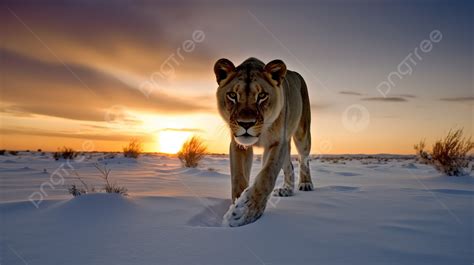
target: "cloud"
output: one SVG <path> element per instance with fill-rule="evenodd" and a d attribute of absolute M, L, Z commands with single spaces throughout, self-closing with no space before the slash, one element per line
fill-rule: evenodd
<path fill-rule="evenodd" d="M 160 68 L 161 64 L 181 46 L 185 40 L 191 39 L 193 31 L 199 28 L 190 29 L 187 23 L 193 16 L 193 5 L 189 3 L 185 5 L 171 4 L 136 3 L 128 1 L 118 1 L 113 4 L 103 1 L 86 1 L 80 4 L 74 1 L 64 1 L 60 3 L 41 3 L 31 0 L 24 1 L 11 1 L 0 5 L 0 24 L 9 26 L 0 28 L 3 49 L 30 57 L 40 61 L 62 65 L 78 65 L 111 74 L 118 73 L 125 73 L 132 76 L 147 77 Z M 185 59 L 175 74 L 179 75 L 189 72 L 205 72 L 200 63 L 206 61 L 210 62 L 214 59 L 204 45 L 198 45 L 199 52 L 181 52 Z M 168 30 L 173 27 L 173 31 Z"/>
<path fill-rule="evenodd" d="M 440 98 L 439 100 L 443 101 L 454 102 L 472 102 L 474 101 L 474 97 L 470 96 L 465 96 L 467 97 L 456 97 Z"/>
<path fill-rule="evenodd" d="M 161 131 L 171 131 L 182 132 L 186 132 L 201 133 L 205 131 L 200 129 L 194 128 L 165 128 L 160 130 Z"/>
<path fill-rule="evenodd" d="M 407 102 L 408 100 L 406 98 L 402 97 L 368 97 L 366 98 L 362 98 L 363 101 L 371 101 L 388 102 Z"/>
<path fill-rule="evenodd" d="M 396 95 L 392 95 L 396 97 L 409 98 L 414 98 L 418 97 L 412 94 L 394 94 Z"/>
<path fill-rule="evenodd" d="M 362 100 L 369 101 L 382 101 L 395 102 L 399 102 L 408 101 L 404 99 L 409 99 L 416 98 L 416 96 L 411 94 L 394 94 L 390 97 L 370 97 L 362 98 Z M 362 96 L 365 94 L 353 91 L 341 91 L 338 93 L 344 95 L 358 96 Z"/>
<path fill-rule="evenodd" d="M 91 140 L 119 141 L 128 141 L 132 138 L 138 138 L 145 142 L 153 142 L 154 140 L 153 135 L 143 134 L 120 134 L 116 132 L 109 134 L 87 133 L 79 133 L 63 132 L 43 130 L 42 129 L 28 128 L 21 129 L 17 128 L 0 128 L 0 135 L 9 135 L 7 134 L 16 135 L 26 135 L 39 136 L 69 138 Z"/>
<path fill-rule="evenodd" d="M 37 104 L 21 105 L 22 104 L 14 105 L 9 105 L 3 108 L 2 112 L 9 114 L 13 114 L 12 116 L 34 117 L 36 115 L 40 115 L 56 117 L 69 119 L 89 121 L 104 121 L 105 115 L 100 111 L 89 108 L 85 108 L 80 110 L 76 107 L 62 107 L 61 105 L 53 104 Z"/>
<path fill-rule="evenodd" d="M 207 101 L 196 100 L 192 97 L 183 98 L 169 91 L 160 90 L 153 93 L 148 97 L 137 89 L 131 89 L 121 82 L 108 75 L 91 69 L 78 66 L 70 66 L 70 69 L 80 77 L 82 82 L 79 82 L 64 66 L 41 62 L 13 53 L 4 51 L 0 64 L 3 74 L 2 105 L 2 111 L 18 115 L 37 114 L 79 120 L 104 121 L 108 112 L 115 106 L 122 106 L 124 109 L 152 113 L 186 113 L 199 111 L 204 112 L 213 111 Z"/>
<path fill-rule="evenodd" d="M 95 129 L 104 130 L 109 130 L 111 129 L 110 126 L 99 125 L 91 124 L 82 123 L 81 125 L 86 127 Z"/>
<path fill-rule="evenodd" d="M 27 1 L 8 1 L 0 3 L 0 23 L 8 26 L 0 27 L 2 38 L 0 68 L 2 75 L 2 104 L 9 107 L 3 111 L 15 116 L 36 114 L 81 120 L 103 121 L 108 109 L 115 105 L 122 105 L 132 110 L 146 112 L 180 114 L 184 113 L 213 111 L 208 101 L 195 99 L 190 96 L 183 97 L 177 93 L 176 86 L 166 80 L 160 80 L 149 98 L 140 91 L 140 85 L 151 79 L 152 74 L 159 72 L 163 63 L 171 56 L 180 59 L 176 53 L 179 47 L 183 58 L 174 68 L 172 79 L 193 84 L 210 81 L 214 58 L 204 45 L 197 43 L 193 52 L 185 53 L 182 48 L 183 42 L 192 38 L 193 31 L 187 23 L 194 15 L 192 3 L 177 3 L 159 4 L 118 1 L 112 5 L 105 1 L 85 1 L 80 4 L 74 1 L 64 1 L 59 3 Z M 201 66 L 209 64 L 209 69 Z"/>
<path fill-rule="evenodd" d="M 3 106 L 1 107 L 0 108 L 0 112 L 11 116 L 20 117 L 34 117 L 34 115 L 29 112 L 18 106 Z"/>
<path fill-rule="evenodd" d="M 339 94 L 348 95 L 358 96 L 362 96 L 363 94 L 358 92 L 350 91 L 340 91 Z"/>

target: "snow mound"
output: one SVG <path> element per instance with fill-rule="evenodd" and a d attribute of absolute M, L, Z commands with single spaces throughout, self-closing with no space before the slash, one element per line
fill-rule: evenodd
<path fill-rule="evenodd" d="M 117 216 L 124 212 L 134 211 L 135 205 L 131 200 L 121 195 L 113 193 L 91 193 L 75 197 L 67 201 L 59 203 L 49 208 L 49 213 L 61 215 L 65 217 L 76 218 L 84 218 L 89 217 L 96 218 L 100 218 L 104 216 Z"/>

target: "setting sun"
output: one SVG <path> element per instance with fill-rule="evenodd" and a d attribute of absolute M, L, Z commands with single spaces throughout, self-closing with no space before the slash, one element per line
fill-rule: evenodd
<path fill-rule="evenodd" d="M 158 148 L 159 152 L 174 154 L 178 152 L 185 141 L 191 136 L 191 132 L 173 131 L 161 131 L 158 136 Z"/>

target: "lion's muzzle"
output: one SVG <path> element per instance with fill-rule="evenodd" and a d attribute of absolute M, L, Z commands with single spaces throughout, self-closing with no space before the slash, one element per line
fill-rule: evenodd
<path fill-rule="evenodd" d="M 238 127 L 237 131 L 234 133 L 234 137 L 237 143 L 238 143 L 244 146 L 249 146 L 255 144 L 258 140 L 258 134 L 254 129 L 255 124 L 256 126 L 256 121 L 254 118 L 253 120 L 249 119 L 244 119 L 246 120 L 239 120 L 237 121 Z"/>

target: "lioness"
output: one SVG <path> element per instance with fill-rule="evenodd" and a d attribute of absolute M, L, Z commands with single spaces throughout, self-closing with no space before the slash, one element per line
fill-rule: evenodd
<path fill-rule="evenodd" d="M 307 88 L 304 80 L 298 73 L 286 69 L 284 62 L 280 60 L 274 60 L 266 64 L 255 58 L 249 58 L 237 67 L 227 59 L 220 59 L 215 63 L 214 70 L 218 85 L 217 94 L 218 108 L 221 115 L 228 124 L 232 134 L 230 146 L 230 160 L 233 203 L 224 217 L 223 224 L 229 226 L 239 226 L 254 222 L 263 214 L 269 196 L 272 192 L 276 196 L 292 196 L 294 189 L 294 173 L 290 155 L 290 143 L 292 136 L 299 155 L 300 176 L 299 181 L 299 190 L 308 191 L 313 189 L 309 166 L 309 156 L 311 145 L 310 125 L 311 121 L 310 105 Z M 264 148 L 262 167 L 252 186 L 248 188 L 252 162 L 254 145 Z M 274 190 L 275 182 L 279 172 L 283 168 L 284 174 L 284 185 Z"/>

